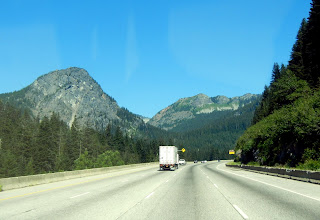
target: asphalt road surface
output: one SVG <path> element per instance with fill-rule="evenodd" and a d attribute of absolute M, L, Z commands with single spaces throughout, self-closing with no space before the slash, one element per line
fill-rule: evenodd
<path fill-rule="evenodd" d="M 204 163 L 189 163 L 175 171 L 159 171 L 158 166 L 154 165 L 148 168 L 117 172 L 110 174 L 71 180 L 0 192 L 0 219 L 117 219 L 150 219 L 169 220 L 208 219 L 291 219 L 320 219 L 320 185 L 254 173 L 233 168 L 225 167 L 225 162 L 214 162 Z"/>

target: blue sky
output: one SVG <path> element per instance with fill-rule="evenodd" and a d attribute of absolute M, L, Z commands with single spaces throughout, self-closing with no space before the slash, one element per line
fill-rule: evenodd
<path fill-rule="evenodd" d="M 269 84 L 272 68 L 274 62 L 287 64 L 302 19 L 308 17 L 311 0 L 224 0 L 108 0 L 102 1 L 44 0 L 34 1 L 1 0 L 0 27 L 0 93 L 12 92 L 23 88 L 30 84 L 40 76 L 54 70 L 72 67 L 80 67 L 86 69 L 89 73 L 101 86 L 104 91 L 115 99 L 121 107 L 125 107 L 135 113 L 150 117 L 180 98 L 193 96 L 200 93 L 210 96 L 225 95 L 229 97 L 240 96 L 246 93 L 261 94 L 265 85 Z"/>

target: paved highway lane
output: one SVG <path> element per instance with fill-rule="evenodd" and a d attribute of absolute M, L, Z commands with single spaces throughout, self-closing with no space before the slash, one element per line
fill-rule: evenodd
<path fill-rule="evenodd" d="M 291 180 L 225 167 L 223 162 L 209 162 L 205 164 L 188 164 L 175 171 L 159 171 L 157 166 L 141 169 L 137 169 L 110 174 L 65 181 L 20 189 L 5 191 L 0 193 L 0 219 L 319 219 L 320 213 L 320 185 Z"/>
<path fill-rule="evenodd" d="M 235 204 L 251 219 L 319 219 L 320 213 L 320 185 L 314 184 L 266 175 L 256 173 L 227 167 L 222 163 L 218 164 L 214 164 L 201 167 L 201 169 L 204 173 L 206 175 L 219 187 L 219 191 L 233 204 Z"/>

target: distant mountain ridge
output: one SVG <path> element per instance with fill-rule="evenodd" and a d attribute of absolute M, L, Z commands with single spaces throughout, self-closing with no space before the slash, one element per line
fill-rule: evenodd
<path fill-rule="evenodd" d="M 19 91 L 0 95 L 0 99 L 11 103 L 18 107 L 30 109 L 35 117 L 43 118 L 45 116 L 50 116 L 54 112 L 59 114 L 61 119 L 71 126 L 76 117 L 81 125 L 86 125 L 98 129 L 106 127 L 110 123 L 115 123 L 125 127 L 125 130 L 133 132 L 140 124 L 144 124 L 142 119 L 136 115 L 123 108 L 120 108 L 115 100 L 104 92 L 98 83 L 91 77 L 87 71 L 81 68 L 73 67 L 65 69 L 53 71 L 41 76 L 30 85 Z"/>
<path fill-rule="evenodd" d="M 260 97 L 260 95 L 248 94 L 242 96 L 230 98 L 223 96 L 210 97 L 204 94 L 199 94 L 192 97 L 183 98 L 157 113 L 157 114 L 148 121 L 148 124 L 167 130 L 177 130 L 178 126 L 180 131 L 182 123 L 188 128 L 188 122 L 191 122 L 198 118 L 206 118 L 210 113 L 212 118 L 212 114 L 217 113 L 214 115 L 223 115 L 223 111 L 234 111 L 254 101 Z"/>
<path fill-rule="evenodd" d="M 70 68 L 53 71 L 41 76 L 28 86 L 22 90 L 10 93 L 0 94 L 0 98 L 5 102 L 8 102 L 19 108 L 25 108 L 30 109 L 34 117 L 41 119 L 44 117 L 50 117 L 53 112 L 58 113 L 61 119 L 70 126 L 76 118 L 78 123 L 99 130 L 106 128 L 109 123 L 115 126 L 120 126 L 122 130 L 131 135 L 139 133 L 143 136 L 146 132 L 153 137 L 155 133 L 164 134 L 160 129 L 171 131 L 188 131 L 195 128 L 199 128 L 209 122 L 224 116 L 226 111 L 234 111 L 256 99 L 261 96 L 257 95 L 247 94 L 243 96 L 231 98 L 223 96 L 210 97 L 204 94 L 199 94 L 195 96 L 181 99 L 159 112 L 151 119 L 135 114 L 124 108 L 120 108 L 115 100 L 103 91 L 99 84 L 91 77 L 87 71 L 81 68 L 71 67 Z"/>

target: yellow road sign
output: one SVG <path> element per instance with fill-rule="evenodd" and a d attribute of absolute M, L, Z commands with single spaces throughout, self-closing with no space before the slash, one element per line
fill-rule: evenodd
<path fill-rule="evenodd" d="M 235 151 L 233 150 L 229 150 L 229 154 L 235 154 Z"/>
<path fill-rule="evenodd" d="M 181 148 L 183 149 L 180 151 L 185 152 L 186 151 L 185 148 Z"/>

